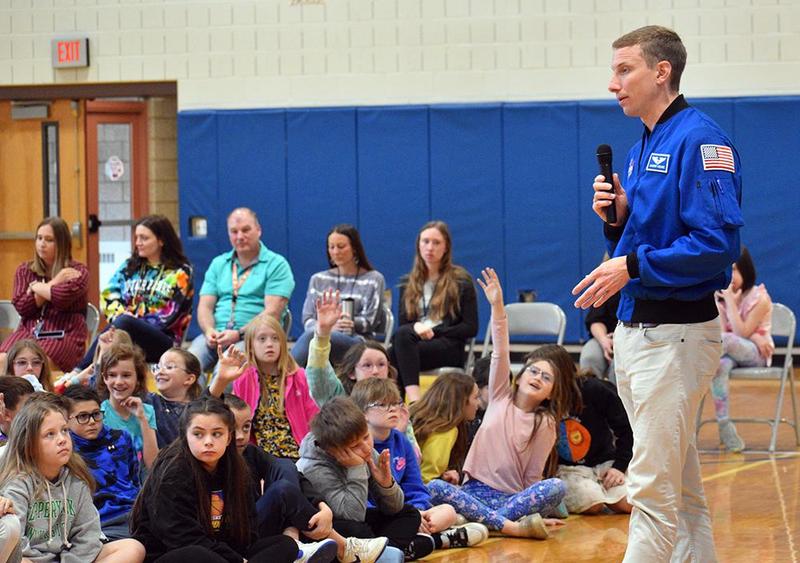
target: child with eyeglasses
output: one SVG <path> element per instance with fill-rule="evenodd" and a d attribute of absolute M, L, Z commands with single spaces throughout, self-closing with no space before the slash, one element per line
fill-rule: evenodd
<path fill-rule="evenodd" d="M 467 520 L 482 522 L 490 529 L 512 536 L 545 539 L 549 534 L 548 528 L 562 525 L 559 520 L 542 518 L 541 514 L 553 513 L 565 497 L 565 487 L 561 480 L 544 478 L 548 471 L 547 463 L 556 440 L 556 424 L 568 414 L 571 391 L 563 374 L 575 368 L 569 355 L 562 346 L 542 346 L 526 357 L 524 368 L 514 376 L 513 380 L 509 379 L 510 351 L 507 319 L 503 302 L 503 292 L 497 275 L 493 269 L 486 268 L 478 282 L 491 305 L 492 315 L 491 327 L 494 345 L 491 360 L 489 382 L 489 400 L 486 414 L 463 464 L 464 484 L 458 487 L 442 479 L 434 479 L 427 484 L 433 501 L 452 504 Z"/>
<path fill-rule="evenodd" d="M 7 358 L 7 375 L 23 376 L 28 375 L 34 375 L 44 389 L 51 392 L 53 388 L 49 358 L 43 349 L 35 340 L 29 339 L 24 339 L 16 342 L 9 350 Z"/>
<path fill-rule="evenodd" d="M 100 409 L 100 398 L 94 389 L 77 384 L 66 389 L 64 395 L 70 402 L 68 424 L 72 438 L 74 451 L 79 454 L 89 468 L 96 484 L 92 499 L 99 514 L 102 531 L 109 540 L 121 539 L 131 537 L 128 522 L 129 516 L 141 486 L 139 474 L 139 459 L 130 434 L 123 430 L 109 428 L 103 422 L 103 413 Z"/>
<path fill-rule="evenodd" d="M 418 536 L 431 540 L 435 549 L 475 546 L 488 538 L 488 528 L 475 522 L 454 528 L 457 516 L 454 508 L 447 504 L 434 504 L 423 482 L 416 456 L 407 438 L 395 428 L 400 411 L 404 404 L 401 399 L 399 389 L 394 381 L 387 379 L 370 378 L 355 383 L 350 398 L 364 412 L 368 428 L 373 439 L 375 451 L 389 450 L 390 464 L 394 479 L 403 490 L 405 503 L 419 510 L 421 519 Z M 421 538 L 411 544 L 415 547 L 421 542 Z"/>
<path fill-rule="evenodd" d="M 200 396 L 201 388 L 198 381 L 202 372 L 199 360 L 191 353 L 178 347 L 174 347 L 164 352 L 154 370 L 154 374 L 157 393 L 149 392 L 144 402 L 153 406 L 157 427 L 156 432 L 157 442 L 159 449 L 164 448 L 175 440 L 179 435 L 179 419 L 187 404 Z"/>

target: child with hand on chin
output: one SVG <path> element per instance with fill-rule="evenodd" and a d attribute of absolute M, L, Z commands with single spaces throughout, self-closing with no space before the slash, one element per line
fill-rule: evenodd
<path fill-rule="evenodd" d="M 385 450 L 379 454 L 373 450 L 373 442 L 364 414 L 349 398 L 335 397 L 325 404 L 311 422 L 311 431 L 302 441 L 298 468 L 325 500 L 334 515 L 333 526 L 341 535 L 365 538 L 384 536 L 389 540 L 387 550 L 396 555 L 399 561 L 415 559 L 429 554 L 434 548 L 430 536 L 417 535 L 420 524 L 420 513 L 415 507 L 405 504 L 403 491 L 393 478 L 390 463 L 390 452 Z M 372 501 L 374 507 L 368 507 L 368 500 Z"/>
<path fill-rule="evenodd" d="M 100 366 L 100 376 L 97 380 L 97 390 L 102 402 L 100 408 L 103 413 L 104 422 L 107 427 L 128 431 L 131 435 L 135 449 L 140 454 L 145 467 L 149 469 L 152 465 L 158 452 L 156 432 L 157 425 L 153 407 L 143 402 L 142 398 L 146 393 L 146 384 L 147 368 L 142 350 L 135 346 L 113 345 L 103 356 Z"/>

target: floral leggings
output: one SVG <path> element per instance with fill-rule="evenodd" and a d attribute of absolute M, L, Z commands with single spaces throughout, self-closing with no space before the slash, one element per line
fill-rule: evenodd
<path fill-rule="evenodd" d="M 434 505 L 441 504 L 450 504 L 470 521 L 483 523 L 492 530 L 501 530 L 506 520 L 516 520 L 533 513 L 547 513 L 556 507 L 564 498 L 566 491 L 564 484 L 560 479 L 552 478 L 536 482 L 520 493 L 510 494 L 499 491 L 475 479 L 471 479 L 460 488 L 440 479 L 431 480 L 427 485 Z"/>
<path fill-rule="evenodd" d="M 729 418 L 729 378 L 731 370 L 736 367 L 761 367 L 766 365 L 765 359 L 761 357 L 755 343 L 748 339 L 727 332 L 722 334 L 722 343 L 723 349 L 718 370 L 711 382 L 711 390 L 714 402 L 716 416 L 717 420 L 724 420 Z"/>

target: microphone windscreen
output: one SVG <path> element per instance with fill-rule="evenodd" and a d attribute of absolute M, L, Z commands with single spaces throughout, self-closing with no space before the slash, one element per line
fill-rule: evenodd
<path fill-rule="evenodd" d="M 597 147 L 596 152 L 597 156 L 599 157 L 602 155 L 609 155 L 609 157 L 612 153 L 612 150 L 610 146 L 606 144 L 602 144 Z"/>

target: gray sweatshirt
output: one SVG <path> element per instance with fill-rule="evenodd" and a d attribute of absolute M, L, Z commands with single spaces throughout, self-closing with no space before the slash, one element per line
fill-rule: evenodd
<path fill-rule="evenodd" d="M 35 562 L 87 563 L 94 560 L 102 549 L 100 520 L 87 483 L 72 475 L 65 466 L 55 482 L 48 482 L 42 485 L 42 490 L 34 494 L 36 486 L 31 475 L 20 475 L 5 483 L 0 495 L 11 499 L 22 530 L 20 545 L 23 557 Z"/>
<path fill-rule="evenodd" d="M 303 440 L 300 447 L 300 458 L 296 465 L 330 507 L 335 518 L 361 522 L 365 521 L 368 496 L 372 498 L 375 504 L 382 513 L 390 515 L 400 511 L 404 503 L 404 493 L 396 481 L 388 488 L 384 488 L 373 479 L 367 464 L 351 467 L 343 467 L 330 455 L 316 445 L 314 435 L 309 432 Z M 373 460 L 378 464 L 378 453 L 373 450 Z"/>

